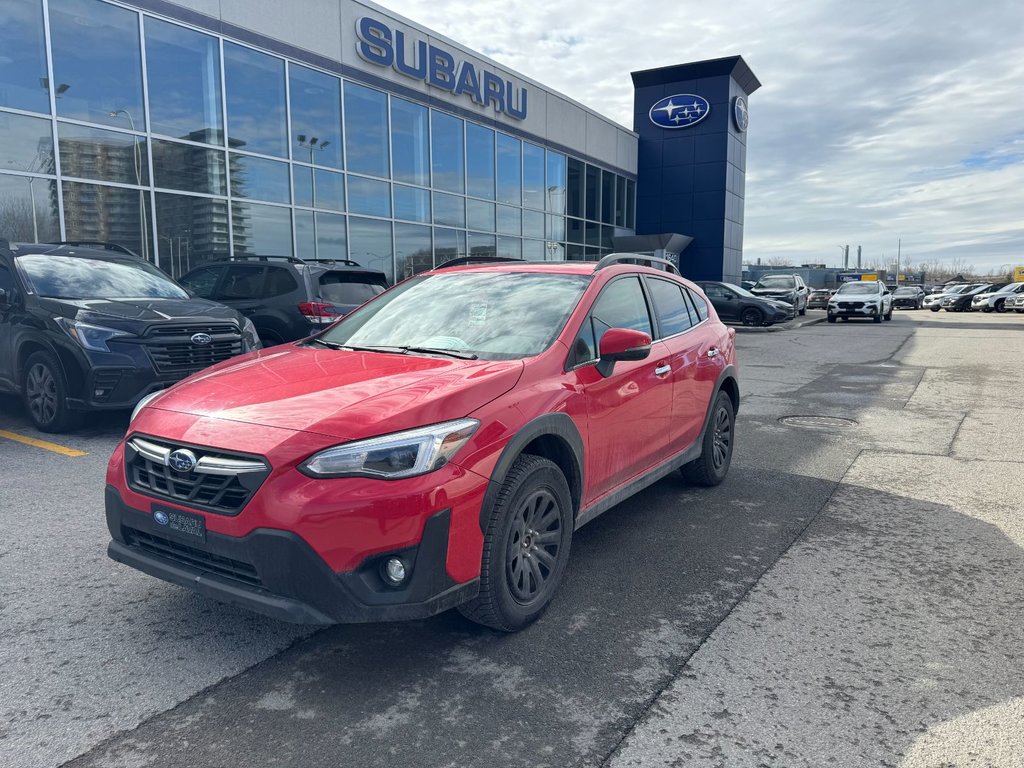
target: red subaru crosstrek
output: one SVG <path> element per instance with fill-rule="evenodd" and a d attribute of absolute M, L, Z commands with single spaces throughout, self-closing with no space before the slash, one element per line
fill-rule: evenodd
<path fill-rule="evenodd" d="M 698 287 L 641 256 L 614 254 L 595 264 L 512 262 L 442 268 L 407 279 L 311 339 L 252 353 L 215 366 L 141 402 L 108 465 L 106 499 L 110 557 L 154 576 L 284 620 L 323 623 L 422 618 L 456 606 L 474 621 L 505 631 L 519 630 L 543 613 L 563 576 L 573 530 L 674 470 L 700 485 L 721 483 L 730 465 L 739 397 L 734 340 Z"/>

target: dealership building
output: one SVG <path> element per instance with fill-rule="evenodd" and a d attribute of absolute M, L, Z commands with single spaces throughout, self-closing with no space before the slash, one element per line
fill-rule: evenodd
<path fill-rule="evenodd" d="M 354 0 L 302 0 L 301 4 L 256 0 L 4 0 L 0 30 L 0 237 L 13 241 L 99 240 L 123 244 L 176 276 L 207 260 L 241 254 L 351 259 L 401 279 L 459 255 L 491 255 L 537 260 L 594 259 L 613 251 L 636 251 L 676 257 L 685 276 L 740 281 L 748 97 L 761 85 L 740 56 L 631 73 L 635 92 L 634 131 L 376 4 Z"/>

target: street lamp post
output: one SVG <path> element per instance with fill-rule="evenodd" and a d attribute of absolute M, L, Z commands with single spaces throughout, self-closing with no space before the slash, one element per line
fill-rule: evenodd
<path fill-rule="evenodd" d="M 142 239 L 143 257 L 148 259 L 148 226 L 145 212 L 144 191 L 139 189 L 139 203 L 140 225 L 142 232 Z M 141 186 L 142 169 L 141 165 L 142 161 L 138 137 L 133 135 L 134 167 L 137 185 Z M 127 109 L 119 109 L 108 112 L 109 116 L 113 118 L 121 114 L 126 115 L 132 132 L 136 131 L 135 123 L 131 114 Z"/>
<path fill-rule="evenodd" d="M 330 145 L 330 141 L 321 141 L 316 137 L 309 137 L 305 134 L 297 134 L 296 138 L 299 146 L 309 150 L 309 165 L 313 166 L 313 157 L 315 151 L 323 151 Z M 319 246 L 317 228 L 316 213 L 314 210 L 313 214 L 314 257 L 318 257 L 318 250 Z M 310 167 L 312 186 L 312 207 L 316 209 L 316 168 Z"/>

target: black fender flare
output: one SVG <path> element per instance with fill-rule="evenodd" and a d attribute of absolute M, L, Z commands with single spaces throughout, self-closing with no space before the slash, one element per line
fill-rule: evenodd
<path fill-rule="evenodd" d="M 696 445 L 702 445 L 705 434 L 711 420 L 713 406 L 719 392 L 726 391 L 732 400 L 734 408 L 734 415 L 738 414 L 740 406 L 740 392 L 736 366 L 729 363 L 720 373 L 716 382 L 713 395 L 709 400 L 702 429 Z"/>
<path fill-rule="evenodd" d="M 566 477 L 573 503 L 574 515 L 579 512 L 582 502 L 584 471 L 584 447 L 582 438 L 575 424 L 567 414 L 559 412 L 543 415 L 526 423 L 504 447 L 492 471 L 481 507 L 479 517 L 481 531 L 486 530 L 486 518 L 512 465 L 530 443 L 539 438 L 551 437 L 568 447 L 568 466 L 562 466 L 563 471 L 567 470 Z"/>

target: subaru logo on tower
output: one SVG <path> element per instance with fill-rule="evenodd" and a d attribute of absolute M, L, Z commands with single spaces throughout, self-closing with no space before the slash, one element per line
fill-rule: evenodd
<path fill-rule="evenodd" d="M 733 104 L 733 117 L 737 130 L 742 133 L 746 131 L 749 123 L 749 114 L 747 105 L 743 97 L 735 97 Z"/>
<path fill-rule="evenodd" d="M 690 94 L 677 94 L 660 100 L 651 107 L 649 114 L 650 119 L 654 124 L 664 128 L 672 129 L 689 127 L 701 121 L 709 114 L 710 108 L 709 102 L 701 96 Z"/>
<path fill-rule="evenodd" d="M 175 471 L 182 473 L 187 473 L 194 469 L 197 464 L 197 459 L 195 455 L 192 451 L 185 449 L 179 449 L 171 452 L 167 459 L 168 466 Z"/>
<path fill-rule="evenodd" d="M 197 333 L 192 335 L 190 339 L 193 344 L 198 345 L 208 345 L 212 342 L 212 338 L 209 334 L 203 333 Z"/>

